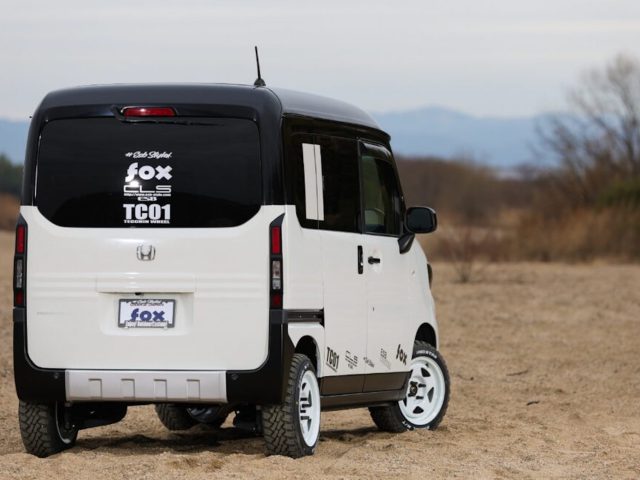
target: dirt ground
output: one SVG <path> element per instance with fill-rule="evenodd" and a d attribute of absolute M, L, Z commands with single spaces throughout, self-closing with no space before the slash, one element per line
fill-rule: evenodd
<path fill-rule="evenodd" d="M 261 439 L 239 434 L 227 425 L 219 432 L 199 427 L 177 435 L 164 430 L 150 406 L 131 408 L 123 423 L 81 432 L 76 448 L 44 460 L 24 454 L 17 425 L 17 406 L 12 377 L 10 283 L 12 235 L 0 232 L 0 478 L 158 479 L 169 478 L 478 478 L 640 478 L 640 266 L 533 264 L 503 264 L 488 266 L 479 278 L 468 284 L 456 283 L 452 266 L 435 263 L 434 285 L 442 342 L 441 349 L 447 359 L 454 384 L 448 414 L 439 429 L 394 435 L 376 431 L 365 409 L 324 413 L 321 439 L 315 456 L 295 461 L 284 457 L 265 457 Z"/>

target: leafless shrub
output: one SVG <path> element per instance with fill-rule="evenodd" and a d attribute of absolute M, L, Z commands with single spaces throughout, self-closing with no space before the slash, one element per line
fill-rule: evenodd
<path fill-rule="evenodd" d="M 455 227 L 447 229 L 440 234 L 439 245 L 440 258 L 444 258 L 451 261 L 456 273 L 456 281 L 463 283 L 468 283 L 476 280 L 481 277 L 487 266 L 491 263 L 505 258 L 505 243 L 490 229 L 464 226 L 462 227 Z"/>

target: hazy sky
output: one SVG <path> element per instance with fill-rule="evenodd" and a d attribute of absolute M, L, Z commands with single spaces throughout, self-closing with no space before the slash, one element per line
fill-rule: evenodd
<path fill-rule="evenodd" d="M 501 0 L 323 1 L 108 0 L 0 1 L 0 117 L 26 118 L 49 90 L 81 84 L 143 82 L 216 82 L 251 83 L 256 77 L 252 46 L 260 45 L 262 70 L 268 85 L 297 89 L 345 99 L 371 111 L 397 110 L 435 104 L 481 115 L 524 115 L 563 107 L 563 94 L 585 68 L 598 66 L 620 51 L 640 57 L 640 0 Z"/>

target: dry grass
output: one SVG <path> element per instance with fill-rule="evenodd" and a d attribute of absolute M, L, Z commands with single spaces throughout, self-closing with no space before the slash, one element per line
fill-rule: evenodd
<path fill-rule="evenodd" d="M 273 480 L 287 478 L 409 478 L 640 478 L 640 367 L 638 363 L 640 302 L 636 287 L 640 284 L 640 266 L 533 264 L 488 264 L 481 277 L 467 284 L 458 283 L 453 266 L 435 262 L 434 288 L 442 340 L 441 349 L 448 360 L 454 386 L 449 411 L 440 429 L 395 435 L 377 432 L 364 409 L 325 413 L 320 443 L 316 456 L 296 461 L 281 457 L 264 457 L 261 439 L 240 435 L 227 425 L 220 433 L 201 428 L 174 435 L 163 429 L 150 406 L 134 407 L 121 424 L 80 432 L 77 448 L 42 461 L 23 453 L 16 417 L 17 403 L 13 385 L 11 355 L 10 278 L 12 235 L 0 232 L 0 432 L 0 478 L 48 479 L 52 478 L 105 479 L 208 478 L 257 478 Z"/>
<path fill-rule="evenodd" d="M 16 197 L 11 195 L 0 193 L 0 230 L 12 230 L 15 226 L 16 220 L 18 216 L 20 203 L 19 199 Z"/>
<path fill-rule="evenodd" d="M 616 208 L 594 210 L 579 209 L 555 219 L 550 219 L 541 214 L 532 213 L 523 217 L 515 233 L 512 250 L 521 258 L 548 261 L 566 260 L 575 261 L 589 261 L 597 258 L 618 261 L 640 260 L 640 210 Z"/>

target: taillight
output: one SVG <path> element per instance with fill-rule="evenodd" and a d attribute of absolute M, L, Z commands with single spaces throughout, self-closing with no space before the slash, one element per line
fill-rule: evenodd
<path fill-rule="evenodd" d="M 13 281 L 14 293 L 14 306 L 19 307 L 24 307 L 25 303 L 26 277 L 26 257 L 27 235 L 27 228 L 25 224 L 19 224 L 16 228 L 14 264 L 14 277 Z"/>
<path fill-rule="evenodd" d="M 282 226 L 283 214 L 271 223 L 270 227 L 270 308 L 281 309 L 283 304 L 283 266 L 282 243 Z"/>
<path fill-rule="evenodd" d="M 126 107 L 122 109 L 122 114 L 126 117 L 173 117 L 177 115 L 174 109 L 170 107 Z"/>

